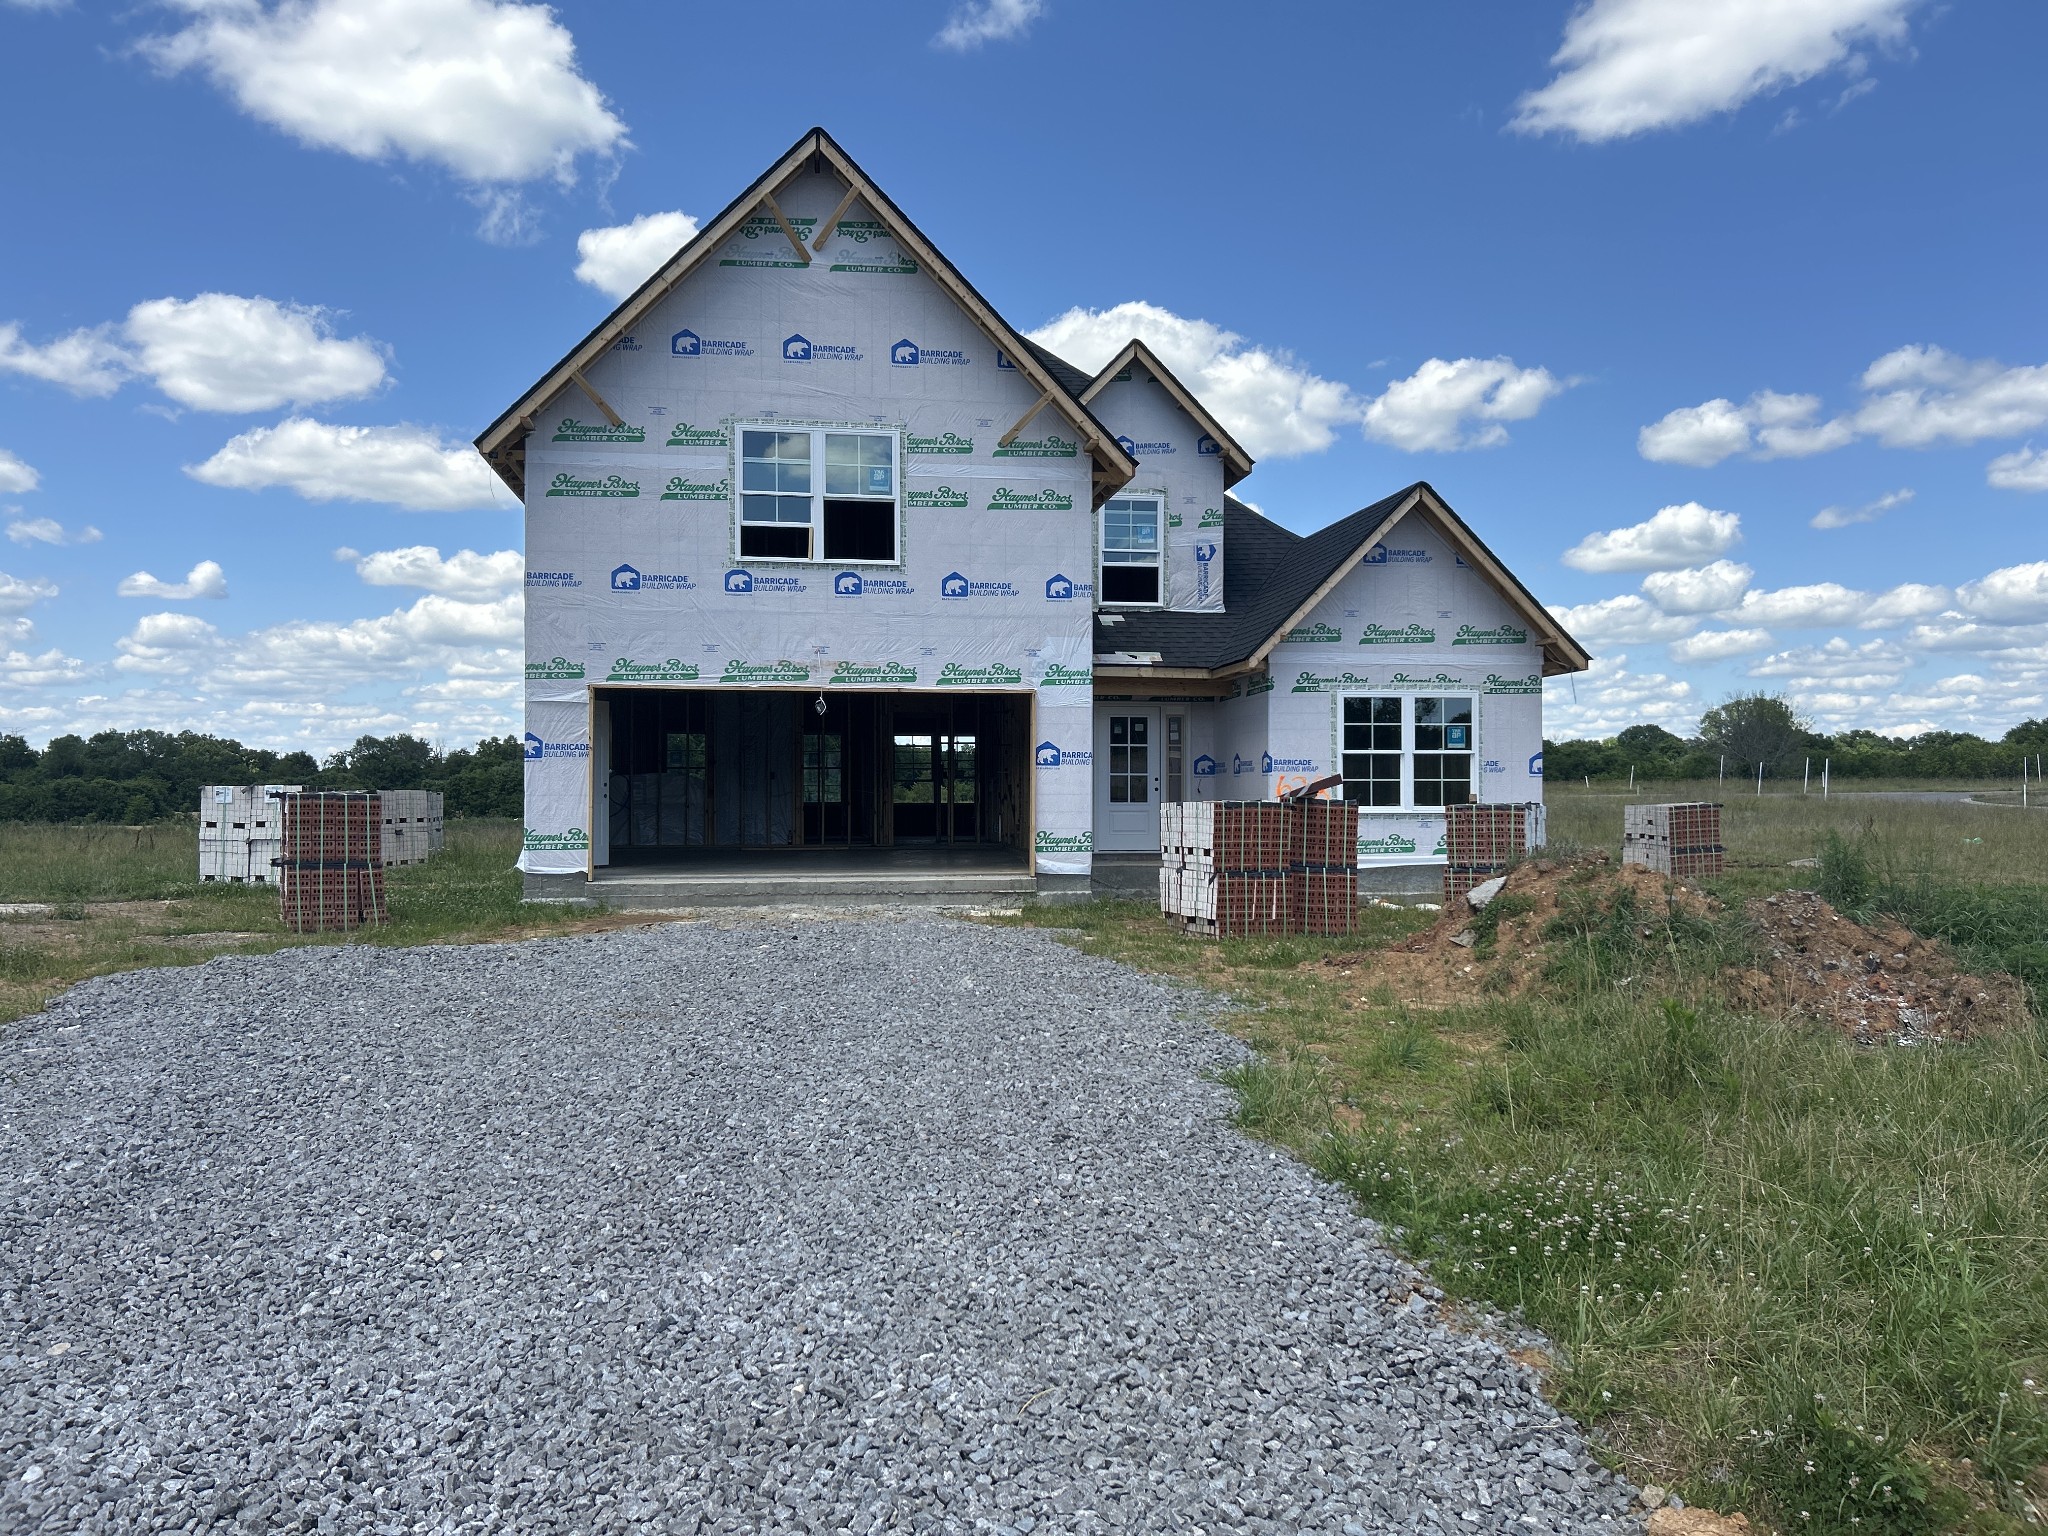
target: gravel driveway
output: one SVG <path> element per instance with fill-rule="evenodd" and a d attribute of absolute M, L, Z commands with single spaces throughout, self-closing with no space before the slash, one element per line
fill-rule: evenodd
<path fill-rule="evenodd" d="M 1616 1531 L 1629 1492 L 1586 1460 L 1580 1438 L 1494 1346 L 1447 1330 L 1341 1195 L 1227 1125 L 1231 1095 L 1203 1076 L 1238 1053 L 1191 997 L 1038 934 L 917 917 L 683 924 L 505 946 L 296 951 L 97 979 L 0 1040 L 0 1530 L 1263 1532 Z"/>

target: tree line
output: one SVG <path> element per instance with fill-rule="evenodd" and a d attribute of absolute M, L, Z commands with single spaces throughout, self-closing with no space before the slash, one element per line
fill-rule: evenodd
<path fill-rule="evenodd" d="M 1702 715 L 1696 735 L 1685 738 L 1654 724 L 1635 724 L 1604 740 L 1544 741 L 1544 775 L 1547 780 L 1628 780 L 1689 780 L 1714 779 L 1724 770 L 1729 778 L 1754 779 L 1761 764 L 1767 778 L 1801 774 L 1808 759 L 1817 778 L 1825 761 L 1836 779 L 1909 778 L 2018 779 L 2021 759 L 2048 752 L 2048 719 L 2030 719 L 2010 729 L 1995 741 L 1964 732 L 1932 731 L 1910 737 L 1887 737 L 1862 729 L 1830 734 L 1819 732 L 1781 696 L 1757 694 L 1729 698 Z"/>
<path fill-rule="evenodd" d="M 304 751 L 278 752 L 196 732 L 106 731 L 89 736 L 59 735 L 39 752 L 19 735 L 0 734 L 0 822 L 99 822 L 136 825 L 198 812 L 203 785 L 290 783 L 313 789 L 418 789 L 442 792 L 449 817 L 517 817 L 522 813 L 523 751 L 519 738 L 508 735 L 445 751 L 413 735 L 367 736 L 321 760 Z"/>

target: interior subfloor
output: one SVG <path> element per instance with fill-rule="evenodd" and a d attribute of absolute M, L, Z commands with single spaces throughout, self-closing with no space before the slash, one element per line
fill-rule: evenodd
<path fill-rule="evenodd" d="M 634 881 L 668 876 L 689 880 L 725 876 L 777 880 L 919 877 L 935 874 L 1008 874 L 1028 871 L 1028 864 L 1017 851 L 1000 845 L 959 845 L 905 844 L 892 847 L 855 846 L 795 847 L 776 849 L 704 848 L 614 850 L 614 864 L 594 871 L 594 882 Z"/>

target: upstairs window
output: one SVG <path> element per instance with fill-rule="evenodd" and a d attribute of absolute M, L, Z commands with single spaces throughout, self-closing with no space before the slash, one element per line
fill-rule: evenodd
<path fill-rule="evenodd" d="M 1162 602 L 1161 499 L 1157 497 L 1114 497 L 1105 502 L 1101 515 L 1101 563 L 1098 587 L 1101 603 L 1128 605 L 1158 605 Z"/>
<path fill-rule="evenodd" d="M 893 563 L 899 560 L 897 439 L 894 433 L 775 428 L 741 430 L 740 557 L 768 560 Z"/>

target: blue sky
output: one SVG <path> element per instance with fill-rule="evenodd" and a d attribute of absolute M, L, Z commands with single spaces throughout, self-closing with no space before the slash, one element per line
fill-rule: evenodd
<path fill-rule="evenodd" d="M 1088 364 L 1141 331 L 1260 457 L 1239 493 L 1290 526 L 1311 529 L 1415 479 L 1429 479 L 1600 658 L 1593 673 L 1551 689 L 1550 734 L 1605 734 L 1641 718 L 1683 729 L 1731 690 L 1783 690 L 1826 727 L 2002 729 L 2048 710 L 2048 179 L 2047 7 L 1898 0 L 1643 0 L 1405 7 L 1297 4 L 1254 24 L 1241 6 L 1027 0 L 722 8 L 618 1 L 548 8 L 483 0 L 185 0 L 151 6 L 0 0 L 0 119 L 21 151 L 0 165 L 0 732 L 189 727 L 315 750 L 402 728 L 455 744 L 517 723 L 520 521 L 466 443 L 645 273 L 815 121 L 827 127 L 1013 323 Z"/>

